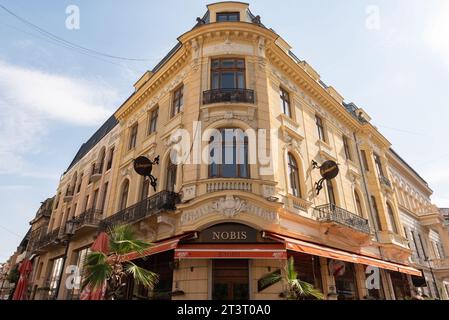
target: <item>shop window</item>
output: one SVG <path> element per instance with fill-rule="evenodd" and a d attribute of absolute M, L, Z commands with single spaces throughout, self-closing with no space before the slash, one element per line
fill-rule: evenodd
<path fill-rule="evenodd" d="M 338 297 L 338 300 L 358 300 L 357 281 L 356 283 L 355 269 L 353 264 L 337 260 L 330 260 L 331 267 L 330 268 L 334 274 L 336 289 Z"/>

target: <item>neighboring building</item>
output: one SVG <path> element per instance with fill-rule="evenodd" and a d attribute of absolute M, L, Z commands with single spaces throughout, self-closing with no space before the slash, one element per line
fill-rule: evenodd
<path fill-rule="evenodd" d="M 112 116 L 80 149 L 67 170 L 61 178 L 55 198 L 44 204 L 31 223 L 33 227 L 33 253 L 40 257 L 34 258 L 33 289 L 33 296 L 37 299 L 55 299 L 58 294 L 60 299 L 75 299 L 79 293 L 79 289 L 67 290 L 66 286 L 60 286 L 62 276 L 64 277 L 61 283 L 65 283 L 65 275 L 62 271 L 63 266 L 75 265 L 80 266 L 87 251 L 96 236 L 98 224 L 103 218 L 111 214 L 114 185 L 118 172 L 116 164 L 116 152 L 119 148 L 118 140 L 119 136 L 119 128 L 117 120 Z M 67 225 L 71 225 L 70 231 Z"/>
<path fill-rule="evenodd" d="M 430 269 L 410 262 L 412 254 L 403 224 L 409 223 L 406 217 L 417 219 L 425 228 L 418 232 L 447 249 L 448 239 L 441 236 L 442 226 L 434 223 L 434 211 L 410 211 L 399 202 L 395 176 L 405 177 L 422 195 L 422 204 L 430 205 L 430 188 L 391 151 L 391 144 L 371 123 L 367 113 L 352 103 L 345 103 L 343 97 L 332 87 L 326 85 L 311 66 L 294 55 L 286 41 L 250 12 L 248 4 L 237 2 L 222 2 L 208 5 L 208 11 L 195 27 L 180 37 L 179 42 L 157 66 L 143 75 L 134 86 L 135 91 L 93 137 L 83 145 L 60 182 L 50 215 L 38 216 L 32 223 L 32 253 L 39 256 L 32 282 L 35 299 L 76 299 L 80 293 L 78 288 L 67 288 L 65 268 L 70 265 L 82 266 L 82 261 L 99 231 L 121 224 L 132 224 L 141 238 L 156 244 L 147 259 L 135 261 L 159 274 L 160 281 L 152 293 L 129 281 L 126 292 L 127 298 L 183 299 L 280 299 L 284 288 L 281 282 L 265 287 L 262 282 L 270 273 L 284 269 L 286 258 L 294 256 L 300 279 L 311 283 L 324 292 L 326 299 L 404 299 L 411 296 L 410 276 L 420 277 L 422 268 L 427 281 Z M 148 179 L 138 176 L 133 168 L 134 159 L 141 155 L 153 159 L 160 155 L 160 165 L 153 167 L 153 175 L 158 178 L 157 190 L 153 190 Z M 324 183 L 318 196 L 315 184 L 321 179 L 320 170 L 314 169 L 313 161 L 320 165 L 329 160 L 339 163 L 340 175 Z M 179 164 L 171 162 L 171 149 L 182 145 L 185 152 L 194 151 L 190 161 Z M 370 287 L 366 277 L 373 272 L 371 266 L 379 268 L 378 286 Z M 234 136 L 234 129 L 241 129 L 246 136 Z M 228 161 L 223 164 L 216 161 L 219 153 Z M 211 156 L 215 161 L 200 161 Z M 434 273 L 442 287 L 442 279 Z M 434 255 L 437 260 L 445 257 Z"/>
<path fill-rule="evenodd" d="M 440 211 L 442 215 L 445 222 L 445 225 L 449 227 L 449 208 L 440 208 Z"/>
<path fill-rule="evenodd" d="M 430 196 L 434 193 L 429 187 L 426 181 L 421 178 L 401 157 L 391 150 L 388 159 L 390 168 L 393 178 L 393 184 L 399 207 L 401 221 L 412 252 L 411 261 L 417 269 L 423 270 L 424 276 L 424 281 L 417 277 L 412 277 L 410 285 L 419 292 L 433 298 L 449 299 L 449 236 L 447 228 L 444 225 L 444 221 L 437 208 L 431 204 Z"/>

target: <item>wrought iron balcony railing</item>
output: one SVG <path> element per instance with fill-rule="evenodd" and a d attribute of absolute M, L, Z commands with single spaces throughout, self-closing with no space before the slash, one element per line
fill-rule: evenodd
<path fill-rule="evenodd" d="M 41 236 L 41 237 L 36 243 L 36 249 L 40 249 L 45 247 L 55 242 L 55 240 L 59 239 L 61 228 L 57 228 L 50 232 Z"/>
<path fill-rule="evenodd" d="M 248 103 L 255 104 L 255 95 L 253 90 L 245 89 L 216 89 L 203 92 L 203 105 L 207 105 L 209 104 L 226 102 L 237 103 Z"/>
<path fill-rule="evenodd" d="M 340 208 L 333 204 L 329 204 L 321 206 L 314 208 L 314 215 L 319 221 L 326 222 L 334 222 L 364 233 L 370 234 L 370 229 L 368 220 L 361 217 L 344 209 Z"/>
<path fill-rule="evenodd" d="M 164 211 L 172 211 L 176 210 L 176 206 L 180 201 L 180 197 L 178 193 L 163 191 L 119 212 L 101 221 L 100 228 L 103 230 L 113 226 L 132 223 L 157 214 Z"/>
<path fill-rule="evenodd" d="M 384 176 L 380 176 L 379 179 L 381 184 L 382 184 L 388 187 L 389 188 L 393 187 L 392 186 L 392 185 L 389 179 Z"/>
<path fill-rule="evenodd" d="M 103 212 L 100 210 L 90 209 L 76 217 L 75 222 L 75 231 L 77 231 L 85 227 L 98 227 L 101 221 Z"/>

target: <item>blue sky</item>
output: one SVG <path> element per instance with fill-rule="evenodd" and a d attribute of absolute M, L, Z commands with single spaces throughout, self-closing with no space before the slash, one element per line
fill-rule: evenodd
<path fill-rule="evenodd" d="M 87 56 L 45 40 L 42 35 L 0 9 L 0 261 L 6 260 L 28 229 L 28 224 L 43 200 L 54 194 L 61 174 L 66 169 L 80 146 L 132 92 L 132 86 L 144 71 L 153 67 L 176 43 L 176 38 L 195 25 L 195 18 L 206 13 L 205 5 L 211 1 L 183 0 L 148 1 L 144 0 L 122 1 L 101 0 L 89 1 L 50 1 L 0 0 L 0 4 L 55 35 L 88 48 L 121 57 L 144 59 L 146 61 L 127 61 Z M 449 151 L 447 86 L 449 79 L 449 0 L 351 0 L 279 1 L 258 0 L 250 2 L 252 12 L 261 16 L 264 24 L 271 27 L 292 45 L 297 56 L 308 61 L 320 74 L 326 83 L 335 87 L 346 99 L 365 109 L 373 117 L 373 122 L 392 143 L 395 149 L 428 181 L 435 193 L 433 199 L 437 205 L 449 207 L 449 171 L 446 167 L 449 159 Z M 80 8 L 80 30 L 66 29 L 66 7 L 75 4 Z M 372 28 L 372 20 L 380 22 Z"/>

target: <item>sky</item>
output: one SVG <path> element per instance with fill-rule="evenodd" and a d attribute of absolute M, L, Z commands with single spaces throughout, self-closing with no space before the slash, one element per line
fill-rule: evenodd
<path fill-rule="evenodd" d="M 157 1 L 139 0 L 123 1 L 113 0 L 51 1 L 0 0 L 0 4 L 19 17 L 14 17 L 0 7 L 0 261 L 5 261 L 13 252 L 29 228 L 29 224 L 43 200 L 54 195 L 61 175 L 66 169 L 79 148 L 133 91 L 133 85 L 145 71 L 153 68 L 177 42 L 177 38 L 196 24 L 196 17 L 203 16 L 210 1 L 194 0 L 173 0 Z M 255 0 L 250 2 L 251 12 L 262 17 L 262 22 L 282 36 L 292 47 L 296 55 L 310 64 L 320 73 L 322 80 L 336 88 L 346 99 L 367 111 L 373 123 L 389 140 L 395 149 L 429 184 L 434 191 L 433 202 L 442 207 L 449 207 L 449 133 L 448 85 L 449 81 L 449 0 L 276 0 Z M 47 38 L 45 31 L 83 47 L 104 54 L 100 55 Z M 74 6 L 79 9 L 79 28 L 71 21 Z M 39 27 L 40 31 L 20 19 L 21 18 Z"/>

